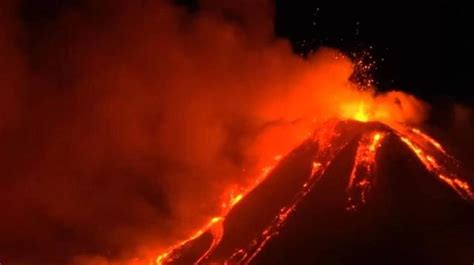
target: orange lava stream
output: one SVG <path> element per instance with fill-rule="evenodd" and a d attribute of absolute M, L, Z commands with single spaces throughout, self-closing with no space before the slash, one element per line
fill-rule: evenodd
<path fill-rule="evenodd" d="M 436 175 L 442 181 L 452 188 L 456 192 L 465 200 L 474 200 L 474 194 L 471 189 L 470 185 L 465 181 L 461 180 L 459 176 L 452 171 L 447 168 L 447 164 L 440 162 L 435 158 L 435 154 L 431 153 L 427 149 L 423 149 L 420 145 L 416 144 L 413 139 L 409 139 L 407 135 L 400 136 L 400 138 L 413 152 L 424 166 L 429 171 Z M 432 144 L 437 142 L 428 140 L 432 138 L 421 136 L 426 140 L 427 140 L 434 146 L 444 154 L 444 150 L 440 145 Z M 446 157 L 447 160 L 450 157 Z M 422 134 L 416 133 L 422 135 Z"/>
<path fill-rule="evenodd" d="M 222 222 L 224 218 L 222 217 L 214 217 L 201 229 L 200 229 L 187 239 L 182 241 L 175 245 L 169 248 L 169 250 L 164 252 L 157 257 L 155 261 L 158 265 L 169 263 L 175 260 L 176 257 L 172 256 L 173 252 L 177 251 L 187 244 L 188 242 L 192 241 L 200 236 L 208 230 L 214 228 L 215 225 Z M 222 239 L 222 234 L 218 236 Z"/>
<path fill-rule="evenodd" d="M 224 264 L 249 264 L 272 238 L 277 235 L 286 222 L 289 217 L 296 209 L 299 204 L 310 192 L 332 162 L 336 156 L 348 143 L 348 141 L 333 141 L 338 135 L 335 129 L 335 124 L 330 124 L 324 129 L 315 134 L 313 140 L 318 146 L 318 151 L 312 164 L 311 172 L 307 180 L 299 191 L 290 202 L 290 203 L 280 209 L 278 213 L 275 217 L 259 236 L 258 235 L 246 249 L 239 249 L 234 252 L 229 259 L 224 262 Z"/>
<path fill-rule="evenodd" d="M 238 204 L 244 197 L 244 196 L 250 192 L 262 182 L 272 170 L 274 166 L 267 166 L 262 169 L 262 174 L 257 178 L 252 186 L 234 196 L 234 191 L 230 191 L 230 198 L 228 202 L 221 203 L 222 211 L 221 215 L 213 217 L 209 222 L 186 239 L 179 242 L 169 247 L 155 258 L 155 265 L 161 265 L 170 264 L 180 256 L 180 250 L 189 243 L 199 237 L 207 231 L 210 231 L 213 238 L 213 240 L 210 246 L 206 251 L 194 264 L 201 264 L 208 256 L 219 244 L 223 236 L 224 231 L 221 223 L 224 221 L 226 216 L 234 206 Z M 281 159 L 281 155 L 277 155 L 275 160 Z"/>
<path fill-rule="evenodd" d="M 291 213 L 296 210 L 296 207 L 310 191 L 312 187 L 320 176 L 322 175 L 323 171 L 321 168 L 321 164 L 317 162 L 313 162 L 312 174 L 311 175 L 307 182 L 304 183 L 302 189 L 295 197 L 290 205 L 290 206 L 283 207 L 280 209 L 278 214 L 267 227 L 263 231 L 260 236 L 252 241 L 252 243 L 246 250 L 242 249 L 237 250 L 229 259 L 224 262 L 224 264 L 249 264 L 263 248 L 268 242 L 272 238 L 277 235 Z"/>
<path fill-rule="evenodd" d="M 384 132 L 377 131 L 369 133 L 363 135 L 360 140 L 355 159 L 353 168 L 350 177 L 347 189 L 348 195 L 347 205 L 346 209 L 349 211 L 354 211 L 358 209 L 359 205 L 365 204 L 367 200 L 367 196 L 371 188 L 375 173 L 375 160 L 377 151 L 386 135 Z"/>
<path fill-rule="evenodd" d="M 425 134 L 418 129 L 414 128 L 413 128 L 410 130 L 414 133 L 419 135 L 431 144 L 437 149 L 444 154 L 446 154 L 446 152 L 440 143 L 435 140 L 429 136 Z"/>
<path fill-rule="evenodd" d="M 217 223 L 219 224 L 214 225 L 211 229 L 211 231 L 213 238 L 211 245 L 208 249 L 195 263 L 195 264 L 199 264 L 203 261 L 207 259 L 208 257 L 214 250 L 218 246 L 222 239 L 224 230 L 222 222 Z"/>

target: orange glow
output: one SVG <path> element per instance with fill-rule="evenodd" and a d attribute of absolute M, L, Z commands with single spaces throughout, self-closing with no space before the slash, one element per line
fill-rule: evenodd
<path fill-rule="evenodd" d="M 381 133 L 375 133 L 372 138 L 372 142 L 369 148 L 370 151 L 373 152 L 375 151 L 378 146 L 379 148 L 380 141 L 382 137 L 383 134 Z"/>
<path fill-rule="evenodd" d="M 321 167 L 322 166 L 321 163 L 317 162 L 313 162 L 312 165 L 311 177 L 312 176 L 314 176 Z"/>
<path fill-rule="evenodd" d="M 425 104 L 412 96 L 396 91 L 389 92 L 385 94 L 375 95 L 375 91 L 369 90 L 367 91 L 362 91 L 353 95 L 348 96 L 344 101 L 339 104 L 339 117 L 342 119 L 347 119 L 356 120 L 361 122 L 378 121 L 392 125 L 396 124 L 415 123 L 419 123 L 423 121 L 425 117 Z"/>
<path fill-rule="evenodd" d="M 231 202 L 231 206 L 233 206 L 237 204 L 243 197 L 243 194 L 238 194 L 237 196 L 233 198 Z"/>
<path fill-rule="evenodd" d="M 357 111 L 354 115 L 354 120 L 361 121 L 361 122 L 365 122 L 369 121 L 369 116 L 367 112 L 366 113 L 366 108 L 364 104 L 362 103 L 360 103 Z"/>
<path fill-rule="evenodd" d="M 353 102 L 345 104 L 342 105 L 341 112 L 341 116 L 346 119 L 350 119 L 362 122 L 367 122 L 373 119 L 372 115 L 369 115 L 369 110 L 373 110 L 373 106 L 367 101 L 360 101 L 358 102 Z"/>
<path fill-rule="evenodd" d="M 214 217 L 211 219 L 211 223 L 214 224 L 224 219 L 221 217 Z"/>

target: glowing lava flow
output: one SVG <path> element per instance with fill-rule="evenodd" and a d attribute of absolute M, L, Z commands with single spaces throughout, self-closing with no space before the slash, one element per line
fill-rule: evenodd
<path fill-rule="evenodd" d="M 357 151 L 354 164 L 349 181 L 348 188 L 347 186 L 348 198 L 346 209 L 350 211 L 357 210 L 360 205 L 366 203 L 368 194 L 375 178 L 375 160 L 378 148 L 380 147 L 383 140 L 387 133 L 377 131 L 365 134 L 361 138 Z"/>
<path fill-rule="evenodd" d="M 457 174 L 454 173 L 454 167 L 449 165 L 451 157 L 447 156 L 443 157 L 443 160 L 438 161 L 435 157 L 436 154 L 427 148 L 423 149 L 420 145 L 415 143 L 416 139 L 409 139 L 407 135 L 404 135 L 399 138 L 410 148 L 427 170 L 438 176 L 439 179 L 448 185 L 464 199 L 469 200 L 474 200 L 474 195 L 468 183 L 460 178 Z M 435 141 L 425 135 L 420 133 L 416 128 L 413 132 L 423 137 L 417 141 L 427 141 L 443 154 L 445 154 L 444 149 Z"/>
<path fill-rule="evenodd" d="M 216 246 L 217 246 L 219 242 L 222 237 L 222 229 L 216 229 L 215 226 L 218 223 L 221 228 L 223 217 L 214 217 L 201 229 L 199 230 L 187 239 L 182 241 L 175 245 L 171 247 L 166 251 L 159 255 L 156 259 L 156 264 L 161 265 L 161 264 L 170 263 L 174 261 L 178 257 L 173 255 L 188 243 L 201 236 L 205 232 L 210 229 L 211 229 L 213 237 L 213 241 L 210 248 L 204 255 L 205 255 L 210 251 Z M 216 233 L 213 231 L 220 231 L 220 233 Z"/>
<path fill-rule="evenodd" d="M 182 248 L 208 230 L 213 237 L 212 243 L 204 253 L 193 264 L 250 264 L 272 238 L 279 234 L 288 219 L 295 211 L 300 204 L 324 175 L 326 170 L 341 150 L 345 148 L 355 137 L 359 137 L 357 150 L 347 189 L 347 203 L 346 210 L 351 212 L 359 209 L 368 202 L 368 194 L 375 184 L 376 170 L 376 158 L 377 152 L 382 146 L 384 139 L 390 135 L 395 137 L 405 144 L 412 153 L 417 157 L 424 167 L 441 181 L 452 189 L 462 198 L 469 201 L 474 200 L 474 195 L 469 182 L 456 173 L 457 161 L 448 155 L 440 143 L 418 129 L 406 127 L 402 125 L 390 126 L 386 124 L 379 123 L 377 129 L 372 129 L 359 135 L 342 131 L 337 126 L 346 122 L 344 121 L 332 121 L 316 131 L 311 140 L 318 148 L 313 160 L 311 172 L 292 199 L 282 207 L 278 211 L 261 232 L 246 246 L 239 247 L 227 257 L 217 263 L 209 258 L 220 242 L 224 233 L 223 224 L 226 216 L 232 208 L 244 199 L 246 195 L 262 182 L 272 172 L 273 167 L 264 167 L 262 175 L 257 178 L 255 185 L 238 193 L 232 192 L 229 201 L 222 204 L 223 210 L 221 215 L 213 218 L 201 229 L 187 239 L 171 247 L 156 258 L 156 265 L 169 264 L 181 255 Z M 368 117 L 361 106 L 354 118 L 360 122 L 366 122 Z M 276 161 L 280 160 L 282 156 L 278 155 Z"/>
<path fill-rule="evenodd" d="M 277 235 L 289 217 L 296 209 L 300 202 L 308 195 L 315 185 L 324 174 L 327 168 L 331 163 L 339 152 L 341 150 L 348 144 L 348 141 L 336 141 L 337 135 L 334 123 L 328 125 L 325 129 L 318 132 L 313 138 L 314 143 L 318 145 L 318 150 L 313 162 L 310 176 L 290 202 L 290 203 L 280 209 L 278 213 L 270 223 L 257 238 L 253 239 L 250 245 L 245 248 L 236 250 L 223 264 L 249 264 L 272 238 Z"/>
<path fill-rule="evenodd" d="M 247 194 L 262 182 L 272 170 L 274 166 L 267 166 L 262 169 L 262 173 L 255 181 L 254 185 L 242 192 L 235 195 L 233 191 L 230 194 L 230 201 L 222 203 L 222 212 L 220 216 L 213 217 L 205 226 L 198 230 L 189 237 L 171 246 L 156 257 L 154 263 L 158 265 L 170 264 L 175 260 L 180 257 L 180 251 L 189 243 L 203 235 L 206 231 L 210 231 L 213 238 L 210 247 L 206 251 L 194 264 L 200 264 L 218 246 L 222 238 L 224 231 L 222 223 L 225 219 L 225 217 L 233 207 L 239 203 L 244 197 Z M 279 154 L 277 157 L 282 158 Z M 280 159 L 274 159 L 278 161 Z"/>

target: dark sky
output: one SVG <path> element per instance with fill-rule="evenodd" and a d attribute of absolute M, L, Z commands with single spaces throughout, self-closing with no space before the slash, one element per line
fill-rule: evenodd
<path fill-rule="evenodd" d="M 472 86 L 467 78 L 472 71 L 472 66 L 465 66 L 473 44 L 469 34 L 469 9 L 462 6 L 447 5 L 436 1 L 425 4 L 384 3 L 380 4 L 344 4 L 328 6 L 324 1 L 298 1 L 276 0 L 276 18 L 275 29 L 279 35 L 291 39 L 296 53 L 307 53 L 321 46 L 329 46 L 339 48 L 346 52 L 358 54 L 369 51 L 377 63 L 373 73 L 381 90 L 396 88 L 409 91 L 429 101 L 446 100 L 472 104 L 472 98 L 468 92 Z M 46 24 L 69 5 L 81 5 L 81 0 L 46 0 L 42 1 L 24 0 L 22 14 L 29 28 L 34 31 Z M 195 0 L 176 0 L 182 4 L 187 5 L 194 9 L 198 6 Z"/>
<path fill-rule="evenodd" d="M 375 75 L 381 89 L 395 87 L 410 91 L 428 100 L 440 98 L 446 98 L 458 101 L 472 102 L 472 97 L 466 97 L 471 86 L 467 77 L 473 68 L 465 65 L 472 46 L 472 39 L 468 37 L 469 33 L 469 9 L 462 6 L 455 6 L 445 5 L 435 1 L 428 4 L 402 4 L 398 2 L 390 4 L 368 5 L 361 4 L 350 6 L 326 7 L 314 0 L 310 3 L 298 4 L 288 1 L 277 1 L 277 31 L 283 36 L 287 36 L 295 42 L 296 50 L 305 51 L 319 45 L 327 45 L 339 48 L 348 52 L 370 51 L 377 63 Z M 309 44 L 302 48 L 300 45 L 304 39 Z"/>

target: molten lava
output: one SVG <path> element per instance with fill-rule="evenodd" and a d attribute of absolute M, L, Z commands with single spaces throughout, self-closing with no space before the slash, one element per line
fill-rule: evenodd
<path fill-rule="evenodd" d="M 366 203 L 367 197 L 374 180 L 374 175 L 376 170 L 375 166 L 376 166 L 375 160 L 378 148 L 381 146 L 381 143 L 386 134 L 383 132 L 376 131 L 368 134 L 364 134 L 361 138 L 357 151 L 354 164 L 347 189 L 348 195 L 348 203 L 347 210 L 356 210 L 358 206 Z"/>
<path fill-rule="evenodd" d="M 262 169 L 262 175 L 257 178 L 254 185 L 241 189 L 238 193 L 234 191 L 230 192 L 229 201 L 222 202 L 222 214 L 213 218 L 205 225 L 189 237 L 167 249 L 156 258 L 156 265 L 171 264 L 178 258 L 187 244 L 199 237 L 207 230 L 214 237 L 207 250 L 200 257 L 195 260 L 194 264 L 250 264 L 271 239 L 279 234 L 281 229 L 300 204 L 324 175 L 327 168 L 333 161 L 338 153 L 348 145 L 352 139 L 344 136 L 344 132 L 339 131 L 337 125 L 346 121 L 336 120 L 327 123 L 316 131 L 309 140 L 319 148 L 312 164 L 311 172 L 296 194 L 287 204 L 283 206 L 263 230 L 252 240 L 248 244 L 238 248 L 224 260 L 213 261 L 209 258 L 221 241 L 224 232 L 223 223 L 226 219 L 227 214 L 269 175 L 275 165 L 268 166 Z M 387 136 L 392 135 L 404 143 L 419 160 L 425 168 L 453 190 L 462 198 L 469 201 L 474 201 L 474 193 L 468 181 L 457 173 L 458 162 L 452 157 L 448 155 L 440 143 L 418 129 L 398 124 L 392 126 L 387 123 L 378 123 L 380 128 L 362 133 L 359 137 L 358 145 L 353 165 L 346 190 L 347 196 L 346 210 L 350 212 L 357 211 L 369 201 L 370 192 L 375 184 L 377 173 L 377 153 Z M 360 122 L 370 122 L 371 118 L 367 111 L 367 105 L 360 103 L 351 107 L 354 111 L 351 119 Z M 280 161 L 283 157 L 277 154 L 274 161 Z M 347 116 L 347 112 L 341 116 Z"/>

